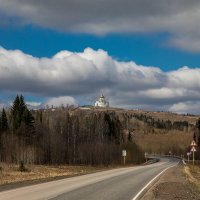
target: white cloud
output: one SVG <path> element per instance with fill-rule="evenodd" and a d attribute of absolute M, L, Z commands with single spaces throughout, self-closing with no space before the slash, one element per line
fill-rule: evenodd
<path fill-rule="evenodd" d="M 7 51 L 6 49 L 0 48 L 0 89 L 9 91 L 16 90 L 20 90 L 20 92 L 30 92 L 39 94 L 45 96 L 72 95 L 76 95 L 96 92 L 104 88 L 110 87 L 128 90 L 132 89 L 139 90 L 142 88 L 160 87 L 165 81 L 165 75 L 159 68 L 139 66 L 132 62 L 119 62 L 111 58 L 105 51 L 101 50 L 96 51 L 89 48 L 85 49 L 83 53 L 63 52 L 59 53 L 51 58 L 37 58 L 27 55 L 20 51 Z"/>
<path fill-rule="evenodd" d="M 68 96 L 61 96 L 63 97 L 52 98 L 48 99 L 45 103 L 45 105 L 57 107 L 64 106 L 74 105 L 78 105 L 77 101 L 72 97 Z"/>
<path fill-rule="evenodd" d="M 183 67 L 175 71 L 169 72 L 170 81 L 169 86 L 171 86 L 180 88 L 181 87 L 187 89 L 198 91 L 198 90 L 200 87 L 200 78 L 199 80 L 200 74 L 200 68 L 194 68 L 192 69 L 188 67 Z"/>
<path fill-rule="evenodd" d="M 26 101 L 26 104 L 29 106 L 33 107 L 37 107 L 41 105 L 43 103 L 39 102 L 36 102 Z"/>
<path fill-rule="evenodd" d="M 39 58 L 28 55 L 18 50 L 10 51 L 0 47 L 0 91 L 6 94 L 19 93 L 41 96 L 45 98 L 50 98 L 46 103 L 57 106 L 61 104 L 77 104 L 75 98 L 87 103 L 87 99 L 94 99 L 103 91 L 106 95 L 113 106 L 120 106 L 132 108 L 150 108 L 160 110 L 175 109 L 171 106 L 187 102 L 194 102 L 198 106 L 196 102 L 200 101 L 200 68 L 195 68 L 183 67 L 175 71 L 165 72 L 158 68 L 138 65 L 134 62 L 121 62 L 116 60 L 111 57 L 103 50 L 94 50 L 90 48 L 86 48 L 83 52 L 77 52 L 61 51 L 51 58 Z M 33 104 L 37 106 L 38 104 L 30 101 L 29 104 Z M 200 106 L 199 111 L 200 114 Z"/>
<path fill-rule="evenodd" d="M 199 43 L 200 35 L 200 29 L 198 25 L 200 18 L 200 4 L 199 0 L 166 0 L 168 1 L 156 0 L 152 1 L 146 0 L 94 0 L 75 0 L 71 1 L 61 0 L 56 1 L 52 0 L 0 0 L 0 14 L 1 20 L 0 25 L 5 26 L 11 24 L 18 25 L 35 24 L 41 26 L 68 32 L 77 32 L 101 35 L 109 33 L 139 33 L 160 32 L 169 33 L 170 37 L 168 42 L 174 46 L 186 50 L 194 52 L 200 52 L 200 47 Z"/>
<path fill-rule="evenodd" d="M 174 103 L 171 107 L 170 105 L 169 111 L 178 113 L 183 114 L 183 113 L 187 113 L 191 114 L 191 113 L 195 114 L 199 114 L 200 112 L 199 113 L 200 107 L 200 102 L 197 102 L 190 101 L 186 102 L 182 102 L 175 104 Z"/>

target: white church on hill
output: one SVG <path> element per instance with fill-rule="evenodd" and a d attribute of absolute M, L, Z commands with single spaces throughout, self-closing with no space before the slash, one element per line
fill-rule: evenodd
<path fill-rule="evenodd" d="M 109 102 L 107 101 L 106 100 L 103 94 L 102 94 L 95 103 L 95 107 L 105 107 L 103 108 L 108 107 L 109 107 Z"/>

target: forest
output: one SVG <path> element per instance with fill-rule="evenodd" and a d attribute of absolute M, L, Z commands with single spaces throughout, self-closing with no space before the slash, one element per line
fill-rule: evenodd
<path fill-rule="evenodd" d="M 140 163 L 144 161 L 144 153 L 135 143 L 132 139 L 131 133 L 125 134 L 124 131 L 124 121 L 120 121 L 119 117 L 115 112 L 103 111 L 90 112 L 78 109 L 71 108 L 44 109 L 33 111 L 29 111 L 22 95 L 15 98 L 12 108 L 5 111 L 4 108 L 1 114 L 0 125 L 0 159 L 2 162 L 15 163 L 24 162 L 22 163 L 41 164 L 64 164 L 99 165 L 108 165 L 121 164 L 122 160 L 122 150 L 127 149 L 127 163 Z"/>

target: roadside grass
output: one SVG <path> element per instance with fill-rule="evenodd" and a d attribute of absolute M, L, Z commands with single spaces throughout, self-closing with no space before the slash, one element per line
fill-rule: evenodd
<path fill-rule="evenodd" d="M 200 193 L 200 164 L 197 164 L 193 166 L 192 164 L 186 164 L 188 165 L 184 166 L 184 173 L 186 177 L 186 178 Z"/>
<path fill-rule="evenodd" d="M 38 180 L 43 180 L 56 177 L 60 177 L 64 176 L 65 177 L 85 174 L 113 168 L 115 168 L 111 166 L 109 167 L 98 166 L 100 167 L 88 166 L 82 166 L 62 165 L 57 166 L 37 165 L 25 165 L 25 166 L 27 170 L 23 171 L 19 171 L 19 165 L 15 164 L 0 163 L 1 168 L 0 173 L 0 185 L 4 185 L 12 183 L 16 183 L 20 182 Z"/>

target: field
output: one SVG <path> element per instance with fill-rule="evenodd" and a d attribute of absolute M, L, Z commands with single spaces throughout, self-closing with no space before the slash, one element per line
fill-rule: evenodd
<path fill-rule="evenodd" d="M 0 185 L 4 185 L 6 184 L 19 182 L 39 180 L 47 179 L 51 178 L 60 177 L 62 176 L 67 177 L 84 174 L 90 173 L 98 171 L 105 169 L 105 167 L 82 166 L 78 166 L 64 165 L 57 166 L 37 165 L 27 165 L 25 166 L 27 170 L 26 172 L 22 172 L 18 171 L 19 165 L 0 163 L 1 168 L 0 175 Z"/>
<path fill-rule="evenodd" d="M 194 166 L 191 164 L 185 166 L 184 168 L 184 172 L 188 181 L 199 191 L 200 191 L 200 163 L 196 164 Z"/>

